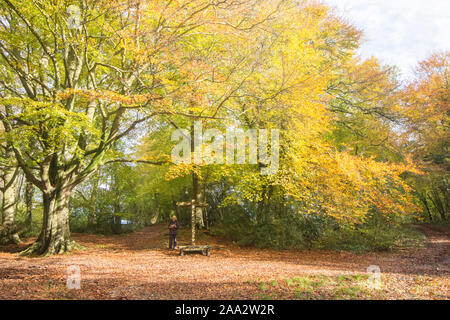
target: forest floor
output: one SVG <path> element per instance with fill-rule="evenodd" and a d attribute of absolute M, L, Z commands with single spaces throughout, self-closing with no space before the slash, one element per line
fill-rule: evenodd
<path fill-rule="evenodd" d="M 77 242 L 84 245 L 86 249 L 65 255 L 46 257 L 22 257 L 17 254 L 35 239 L 26 239 L 21 245 L 0 246 L 0 299 L 445 299 L 450 300 L 450 227 L 422 225 L 417 226 L 427 237 L 425 248 L 358 254 L 339 251 L 280 251 L 238 247 L 231 243 L 222 242 L 205 234 L 200 235 L 199 243 L 210 244 L 212 248 L 210 257 L 195 254 L 179 256 L 177 251 L 167 250 L 166 225 L 156 225 L 131 234 L 112 236 L 73 234 Z M 79 266 L 81 273 L 81 290 L 67 289 L 68 266 Z M 370 275 L 367 271 L 368 266 L 378 266 L 381 272 L 379 289 L 369 286 Z M 189 236 L 188 230 L 182 230 L 179 242 L 186 243 Z"/>

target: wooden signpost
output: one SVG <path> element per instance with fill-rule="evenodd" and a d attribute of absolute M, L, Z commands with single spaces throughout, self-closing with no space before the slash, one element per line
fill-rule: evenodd
<path fill-rule="evenodd" d="M 196 211 L 197 208 L 208 208 L 209 205 L 206 203 L 197 202 L 195 199 L 190 202 L 183 202 L 177 203 L 177 207 L 191 207 L 191 231 L 192 235 L 191 240 L 191 246 L 180 246 L 180 255 L 183 256 L 185 252 L 200 252 L 205 255 L 209 256 L 210 252 L 210 247 L 208 246 L 195 245 Z"/>

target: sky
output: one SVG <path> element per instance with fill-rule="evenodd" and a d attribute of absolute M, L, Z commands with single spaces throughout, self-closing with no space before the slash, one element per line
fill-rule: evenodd
<path fill-rule="evenodd" d="M 399 67 L 402 73 L 402 78 L 406 79 L 413 75 L 413 69 L 418 62 L 425 59 L 433 52 L 440 50 L 450 50 L 450 0 L 321 0 L 329 5 L 336 8 L 338 13 L 364 32 L 365 38 L 359 53 L 364 59 L 375 55 L 383 64 L 395 65 Z"/>

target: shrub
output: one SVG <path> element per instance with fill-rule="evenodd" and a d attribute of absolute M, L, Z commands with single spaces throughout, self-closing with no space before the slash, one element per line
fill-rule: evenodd
<path fill-rule="evenodd" d="M 42 223 L 43 217 L 43 211 L 41 207 L 37 207 L 33 209 L 31 222 L 30 222 L 25 210 L 24 206 L 20 205 L 18 209 L 16 217 L 17 225 L 20 231 L 19 235 L 23 238 L 36 237 L 38 236 L 41 230 Z"/>
<path fill-rule="evenodd" d="M 399 247 L 419 246 L 423 244 L 424 235 L 414 228 L 408 219 L 392 217 L 389 219 L 375 212 L 365 224 L 353 226 L 339 224 L 331 218 L 295 213 L 290 213 L 277 217 L 272 217 L 256 220 L 243 210 L 225 216 L 221 226 L 213 230 L 213 234 L 232 241 L 241 246 L 252 246 L 260 248 L 289 249 L 311 249 L 345 250 L 359 253 L 371 250 L 389 250 Z"/>
<path fill-rule="evenodd" d="M 260 248 L 293 249 L 304 249 L 309 247 L 313 241 L 320 236 L 322 224 L 317 217 L 295 214 L 290 214 L 276 218 L 267 219 L 261 222 L 253 222 L 246 214 L 240 214 L 225 218 L 220 228 L 216 229 L 213 233 L 219 236 L 233 241 L 242 246 L 254 246 Z"/>
<path fill-rule="evenodd" d="M 327 229 L 318 240 L 313 243 L 313 248 L 335 250 L 345 250 L 360 253 L 367 251 L 383 251 L 401 247 L 418 246 L 422 245 L 424 237 L 422 233 L 417 230 L 411 225 L 393 225 L 376 226 L 372 225 L 365 225 L 354 228 L 342 227 L 338 229 Z"/>

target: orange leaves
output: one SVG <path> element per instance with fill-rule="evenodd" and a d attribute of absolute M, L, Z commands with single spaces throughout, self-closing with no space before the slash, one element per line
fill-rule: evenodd
<path fill-rule="evenodd" d="M 450 52 L 443 52 L 434 54 L 424 61 L 420 63 L 417 72 L 417 79 L 401 92 L 402 106 L 401 110 L 406 121 L 407 129 L 404 135 L 405 142 L 411 146 L 411 151 L 415 154 L 416 158 L 424 160 L 427 158 L 436 156 L 445 158 L 447 153 L 446 146 L 450 135 L 448 130 L 450 122 L 449 111 L 450 113 L 450 91 L 449 87 L 450 65 Z"/>
<path fill-rule="evenodd" d="M 420 226 L 428 238 L 428 245 L 426 250 L 403 250 L 401 254 L 379 253 L 356 254 L 345 252 L 313 250 L 288 250 L 280 251 L 252 248 L 240 248 L 229 242 L 221 241 L 202 233 L 202 241 L 213 245 L 214 250 L 212 256 L 192 255 L 181 257 L 176 253 L 167 251 L 166 235 L 167 225 L 163 224 L 145 228 L 138 232 L 114 236 L 75 234 L 75 239 L 87 247 L 85 250 L 55 257 L 24 259 L 12 253 L 17 251 L 18 246 L 2 247 L 0 254 L 0 298 L 5 299 L 223 299 L 252 299 L 268 296 L 278 299 L 299 299 L 295 291 L 305 292 L 305 288 L 310 288 L 308 297 L 312 299 L 336 299 L 336 290 L 331 290 L 338 285 L 348 287 L 363 285 L 368 275 L 365 271 L 370 261 L 375 261 L 383 270 L 381 295 L 374 298 L 389 299 L 449 299 L 450 288 L 445 254 L 450 236 L 449 229 L 445 227 Z M 82 273 L 81 290 L 70 290 L 66 288 L 67 268 L 71 265 L 79 265 Z M 364 292 L 359 298 L 373 298 L 378 292 Z M 180 234 L 180 242 L 189 241 L 188 235 Z"/>
<path fill-rule="evenodd" d="M 378 162 L 372 159 L 353 156 L 346 152 L 339 152 L 330 147 L 325 147 L 321 149 L 311 149 L 307 159 L 301 167 L 294 167 L 296 174 L 289 177 L 284 181 L 287 192 L 296 199 L 308 203 L 310 207 L 310 213 L 329 215 L 342 222 L 351 223 L 361 223 L 369 213 L 369 209 L 376 209 L 386 215 L 395 214 L 395 215 L 410 214 L 418 209 L 412 203 L 411 189 L 400 175 L 405 172 L 419 172 L 412 164 L 393 164 Z"/>
<path fill-rule="evenodd" d="M 402 91 L 402 96 L 405 106 L 404 110 L 407 117 L 414 121 L 428 121 L 432 122 L 438 120 L 444 116 L 450 109 L 449 99 L 450 97 L 450 91 L 448 87 L 448 83 L 450 74 L 450 52 L 438 53 L 432 55 L 426 60 L 420 63 L 417 69 L 417 79 Z"/>

